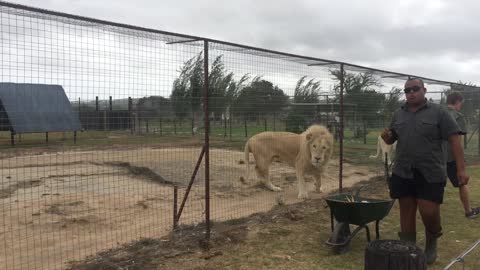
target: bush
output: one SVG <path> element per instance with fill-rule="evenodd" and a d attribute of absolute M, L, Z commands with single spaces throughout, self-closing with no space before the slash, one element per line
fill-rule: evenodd
<path fill-rule="evenodd" d="M 305 119 L 302 115 L 292 112 L 288 114 L 286 121 L 286 131 L 296 133 L 298 134 L 303 132 L 307 127 L 307 125 Z"/>
<path fill-rule="evenodd" d="M 354 131 L 354 138 L 357 139 L 363 139 L 366 135 L 367 137 L 368 131 L 369 130 L 366 130 L 364 131 L 363 127 L 356 127 Z"/>

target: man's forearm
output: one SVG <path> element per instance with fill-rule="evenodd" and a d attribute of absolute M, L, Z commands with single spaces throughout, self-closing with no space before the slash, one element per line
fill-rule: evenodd
<path fill-rule="evenodd" d="M 457 170 L 462 171 L 466 170 L 465 169 L 465 164 L 464 153 L 463 148 L 461 142 L 461 136 L 459 135 L 455 135 L 449 140 L 451 151 L 452 149 L 452 154 L 456 162 Z"/>
<path fill-rule="evenodd" d="M 453 155 L 456 161 L 456 166 L 458 171 L 463 171 L 465 170 L 465 166 L 464 153 L 462 148 L 460 146 L 458 151 L 452 151 L 453 153 Z"/>
<path fill-rule="evenodd" d="M 469 181 L 469 177 L 466 173 L 465 166 L 464 153 L 463 148 L 461 144 L 461 136 L 459 135 L 451 135 L 449 138 L 449 142 L 452 152 L 452 154 L 456 162 L 457 171 L 457 175 L 460 186 L 467 185 Z"/>

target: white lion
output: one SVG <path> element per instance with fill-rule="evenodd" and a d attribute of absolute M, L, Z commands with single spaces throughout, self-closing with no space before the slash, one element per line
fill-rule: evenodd
<path fill-rule="evenodd" d="M 321 192 L 321 181 L 327 163 L 332 155 L 333 147 L 333 136 L 324 126 L 318 125 L 312 125 L 306 131 L 301 134 L 297 134 L 288 132 L 263 132 L 251 137 L 246 143 L 245 148 L 246 178 L 248 181 L 249 173 L 249 153 L 253 154 L 255 161 L 255 170 L 257 175 L 266 187 L 273 191 L 280 191 L 281 188 L 272 184 L 269 174 L 269 167 L 274 160 L 279 160 L 295 168 L 298 185 L 298 199 L 308 199 L 308 193 L 305 186 L 304 174 L 312 174 L 315 178 L 315 186 L 317 192 Z"/>
<path fill-rule="evenodd" d="M 389 155 L 388 156 L 388 164 L 392 164 L 393 160 L 393 155 L 396 148 L 396 141 L 394 144 L 390 145 L 386 144 L 384 140 L 380 137 L 382 136 L 378 136 L 377 141 L 377 151 L 375 155 L 372 155 L 368 157 L 371 158 L 379 158 L 377 157 L 381 154 L 382 161 L 385 162 L 385 154 Z"/>

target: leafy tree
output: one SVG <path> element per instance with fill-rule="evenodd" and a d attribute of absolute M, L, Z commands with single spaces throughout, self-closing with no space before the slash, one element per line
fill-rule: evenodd
<path fill-rule="evenodd" d="M 204 73 L 203 68 L 204 64 L 202 51 L 196 57 L 189 60 L 189 61 L 195 59 L 189 68 L 187 75 L 189 82 L 187 90 L 187 95 L 190 99 L 190 104 L 192 112 L 197 112 L 201 110 L 200 106 L 202 102 L 201 101 L 204 96 Z"/>
<path fill-rule="evenodd" d="M 319 101 L 319 96 L 321 88 L 321 83 L 319 80 L 315 82 L 315 79 L 310 79 L 307 83 L 306 80 L 307 76 L 303 76 L 298 80 L 295 88 L 294 97 L 294 102 L 297 103 L 318 103 Z"/>
<path fill-rule="evenodd" d="M 179 76 L 174 80 L 172 92 L 170 96 L 172 103 L 172 105 L 175 116 L 181 120 L 185 118 L 192 113 L 198 112 L 200 110 L 201 98 L 203 95 L 203 57 L 201 52 L 187 61 L 186 61 L 179 71 Z"/>
<path fill-rule="evenodd" d="M 282 110 L 286 105 L 288 101 L 288 97 L 278 86 L 274 86 L 270 81 L 263 80 L 259 77 L 255 77 L 249 85 L 241 89 L 237 97 L 234 102 L 234 111 L 238 114 L 251 118 L 259 115 L 265 117 L 266 115 L 276 113 Z"/>
<path fill-rule="evenodd" d="M 392 88 L 388 94 L 386 94 L 385 99 L 383 105 L 382 114 L 384 118 L 384 120 L 388 123 L 392 118 L 394 112 L 402 105 L 402 101 L 400 100 L 403 94 L 403 90 L 400 88 L 396 87 L 392 87 Z"/>
<path fill-rule="evenodd" d="M 246 83 L 250 78 L 250 74 L 244 74 L 238 81 L 232 80 L 229 85 L 225 94 L 225 97 L 226 109 L 229 109 L 234 103 L 239 96 L 240 95 L 240 91 L 245 87 L 246 87 Z"/>
<path fill-rule="evenodd" d="M 382 111 L 382 105 L 385 98 L 383 94 L 377 92 L 374 88 L 382 86 L 378 79 L 370 72 L 354 74 L 355 73 L 347 73 L 346 71 L 342 74 L 340 70 L 331 70 L 330 72 L 334 79 L 335 80 L 340 81 L 343 74 L 344 80 L 344 103 L 349 103 L 357 105 L 357 110 L 356 112 L 359 119 L 368 123 L 376 122 L 379 113 Z M 340 86 L 339 82 L 334 86 L 334 90 L 337 95 L 337 101 L 339 98 Z"/>
<path fill-rule="evenodd" d="M 143 120 L 156 117 L 168 117 L 172 115 L 171 108 L 171 104 L 170 100 L 160 96 L 149 96 L 151 97 L 146 97 L 138 99 L 137 107 L 139 118 Z"/>
<path fill-rule="evenodd" d="M 171 96 L 172 104 L 176 116 L 180 118 L 184 118 L 191 113 L 195 114 L 201 111 L 201 106 L 204 95 L 204 65 L 203 54 L 199 53 L 197 56 L 193 57 L 184 63 L 180 70 L 179 77 L 174 82 Z M 209 75 L 209 109 L 217 118 L 226 111 L 228 105 L 232 103 L 234 96 L 238 90 L 238 86 L 242 84 L 249 77 L 243 78 L 237 84 L 234 80 L 234 74 L 227 71 L 220 55 L 213 61 Z"/>
<path fill-rule="evenodd" d="M 294 93 L 293 102 L 298 104 L 301 103 L 319 103 L 319 96 L 321 88 L 321 82 L 313 79 L 307 80 L 307 76 L 302 76 L 297 82 Z M 311 119 L 315 118 L 315 111 L 310 107 L 303 106 L 299 105 L 300 106 L 293 106 L 289 112 L 287 116 L 286 125 L 286 130 L 290 132 L 299 133 L 303 132 L 309 124 L 307 118 Z"/>
<path fill-rule="evenodd" d="M 189 80 L 189 73 L 193 58 L 186 62 L 184 66 L 181 70 L 178 78 L 174 80 L 172 92 L 170 98 L 172 106 L 175 116 L 181 120 L 187 116 L 191 108 L 191 100 L 190 96 L 191 96 L 189 88 L 190 87 Z"/>
<path fill-rule="evenodd" d="M 234 76 L 233 72 L 228 73 L 222 61 L 222 56 L 218 56 L 213 62 L 211 70 L 209 74 L 209 93 L 210 97 L 209 102 L 210 107 L 209 108 L 216 118 L 219 118 L 222 114 L 226 112 L 227 107 L 231 101 L 228 100 L 230 93 L 228 92 L 232 90 L 233 85 L 236 85 L 233 78 Z"/>

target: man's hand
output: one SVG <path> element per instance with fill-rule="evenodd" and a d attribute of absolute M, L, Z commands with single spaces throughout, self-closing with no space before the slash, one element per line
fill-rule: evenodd
<path fill-rule="evenodd" d="M 387 128 L 385 128 L 382 133 L 381 136 L 385 143 L 389 145 L 393 144 L 395 141 L 395 137 L 393 131 Z"/>
<path fill-rule="evenodd" d="M 457 178 L 459 182 L 460 186 L 467 185 L 469 181 L 469 176 L 467 175 L 465 170 L 458 170 L 457 173 Z"/>
<path fill-rule="evenodd" d="M 466 173 L 464 155 L 463 147 L 461 145 L 461 135 L 457 134 L 453 134 L 448 138 L 450 146 L 454 159 L 456 162 L 457 176 L 460 186 L 467 185 L 469 180 L 469 176 Z"/>

